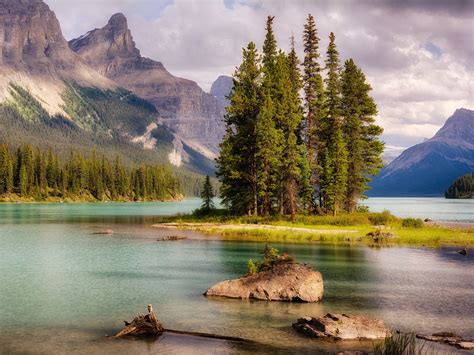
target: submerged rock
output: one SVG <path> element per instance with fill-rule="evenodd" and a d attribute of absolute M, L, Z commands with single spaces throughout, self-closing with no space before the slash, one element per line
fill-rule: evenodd
<path fill-rule="evenodd" d="M 382 339 L 391 333 L 385 326 L 384 321 L 369 318 L 364 316 L 351 316 L 344 314 L 328 314 L 323 317 L 311 318 L 313 317 L 306 317 L 298 319 L 296 323 L 293 324 L 293 328 L 299 332 L 307 336 L 317 338 L 331 338 L 337 340 L 351 340 L 374 339 Z"/>
<path fill-rule="evenodd" d="M 94 234 L 99 235 L 111 235 L 115 232 L 114 231 L 110 229 L 105 229 L 107 230 L 103 230 L 96 232 L 92 233 Z"/>
<path fill-rule="evenodd" d="M 323 295 L 323 281 L 321 273 L 313 270 L 310 266 L 302 264 L 292 263 L 283 263 L 268 269 L 249 276 L 245 276 L 238 279 L 224 281 L 217 284 L 208 289 L 204 294 L 206 296 L 215 296 L 240 299 L 252 299 L 272 301 L 316 302 L 321 300 Z"/>
<path fill-rule="evenodd" d="M 156 240 L 159 241 L 174 241 L 183 240 L 187 239 L 187 237 L 174 235 L 169 235 L 171 236 L 165 236 L 158 239 Z"/>

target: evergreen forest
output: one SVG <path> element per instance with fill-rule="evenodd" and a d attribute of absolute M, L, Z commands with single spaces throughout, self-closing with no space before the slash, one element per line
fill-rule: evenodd
<path fill-rule="evenodd" d="M 320 40 L 314 16 L 308 15 L 304 28 L 303 42 L 304 58 L 298 59 L 295 47 L 295 38 L 291 38 L 290 52 L 286 53 L 278 47 L 273 28 L 274 17 L 269 16 L 266 25 L 266 34 L 261 54 L 253 41 L 243 49 L 242 61 L 233 75 L 234 86 L 228 98 L 230 102 L 225 118 L 226 132 L 217 161 L 223 202 L 233 214 L 265 216 L 275 214 L 294 216 L 298 213 L 321 214 L 334 214 L 356 211 L 358 199 L 363 198 L 371 177 L 377 174 L 382 165 L 381 156 L 384 146 L 380 139 L 383 129 L 374 123 L 378 108 L 370 95 L 371 89 L 363 72 L 352 58 L 341 64 L 334 33 L 330 33 L 328 47 L 323 57 L 320 48 Z"/>

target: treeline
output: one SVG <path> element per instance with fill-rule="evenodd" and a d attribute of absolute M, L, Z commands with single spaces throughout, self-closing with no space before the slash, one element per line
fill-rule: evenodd
<path fill-rule="evenodd" d="M 446 190 L 445 194 L 445 198 L 450 199 L 470 199 L 474 198 L 474 172 L 462 176 L 456 179 L 450 187 Z"/>
<path fill-rule="evenodd" d="M 334 33 L 330 34 L 324 67 L 320 64 L 319 39 L 314 18 L 310 14 L 304 27 L 304 56 L 301 73 L 293 37 L 290 52 L 286 53 L 278 49 L 273 30 L 273 17 L 268 17 L 263 51 L 260 55 L 252 41 L 243 50 L 243 61 L 234 74 L 234 85 L 229 97 L 230 102 L 225 119 L 227 128 L 218 160 L 218 177 L 222 180 L 221 197 L 232 213 L 256 215 L 310 213 L 331 213 L 335 215 L 343 210 L 350 212 L 356 211 L 358 201 L 363 195 L 371 176 L 375 175 L 382 166 L 381 156 L 383 145 L 379 138 L 383 129 L 375 124 L 376 105 L 370 94 L 371 88 L 361 70 L 351 58 L 341 67 Z M 300 92 L 304 92 L 304 98 L 300 98 Z"/>
<path fill-rule="evenodd" d="M 108 160 L 105 156 L 97 154 L 94 149 L 88 158 L 76 151 L 71 151 L 69 157 L 65 163 L 61 164 L 57 155 L 50 150 L 46 151 L 35 149 L 30 145 L 23 145 L 13 152 L 5 145 L 0 145 L 0 195 L 7 195 L 16 194 L 25 199 L 45 200 L 51 197 L 55 198 L 77 200 L 122 200 L 145 201 L 174 199 L 180 197 L 181 191 L 179 182 L 169 167 L 162 165 L 143 165 L 131 168 L 124 165 L 119 157 L 112 161 Z"/>

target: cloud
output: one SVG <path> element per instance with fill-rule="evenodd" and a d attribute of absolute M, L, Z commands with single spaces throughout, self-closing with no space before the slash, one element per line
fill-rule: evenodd
<path fill-rule="evenodd" d="M 298 52 L 302 53 L 301 41 L 303 25 L 309 12 L 315 16 L 321 42 L 320 49 L 324 57 L 329 32 L 334 31 L 342 60 L 352 57 L 364 71 L 373 88 L 373 94 L 379 107 L 379 121 L 385 130 L 385 139 L 390 145 L 401 146 L 415 143 L 433 135 L 450 115 L 459 107 L 473 108 L 474 88 L 474 34 L 472 20 L 474 12 L 474 1 L 468 0 L 389 0 L 376 2 L 367 0 L 322 1 L 304 0 L 296 1 L 274 0 L 89 0 L 73 3 L 68 0 L 46 0 L 59 17 L 65 34 L 69 39 L 80 35 L 95 27 L 102 27 L 114 12 L 125 12 L 137 45 L 143 54 L 160 61 L 174 74 L 194 80 L 207 90 L 218 75 L 232 73 L 241 60 L 241 49 L 250 41 L 255 41 L 260 49 L 263 41 L 266 15 L 275 15 L 275 31 L 279 46 L 287 51 L 291 34 L 296 35 Z"/>

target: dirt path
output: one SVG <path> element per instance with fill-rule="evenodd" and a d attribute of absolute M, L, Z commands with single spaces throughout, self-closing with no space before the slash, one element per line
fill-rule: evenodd
<path fill-rule="evenodd" d="M 157 228 L 180 229 L 191 229 L 198 230 L 202 228 L 214 228 L 222 230 L 273 230 L 278 231 L 301 232 L 312 234 L 334 234 L 357 233 L 357 230 L 349 229 L 316 229 L 300 227 L 279 226 L 263 224 L 232 224 L 210 223 L 163 223 L 151 226 Z"/>

